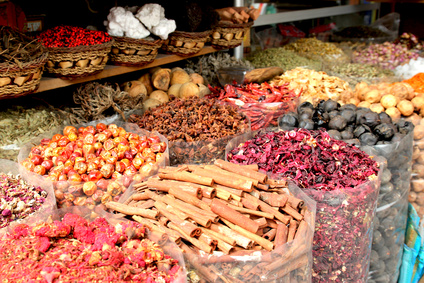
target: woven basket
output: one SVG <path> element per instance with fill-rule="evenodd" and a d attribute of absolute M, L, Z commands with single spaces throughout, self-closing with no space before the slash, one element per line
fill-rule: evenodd
<path fill-rule="evenodd" d="M 242 24 L 237 24 L 224 22 L 220 22 L 219 24 L 214 27 L 213 32 L 211 38 L 211 45 L 216 49 L 221 49 L 234 48 L 242 44 L 244 36 L 253 24 L 253 22 L 250 22 Z"/>
<path fill-rule="evenodd" d="M 189 56 L 193 55 L 197 53 L 204 47 L 205 43 L 212 32 L 213 31 L 193 32 L 175 31 L 169 35 L 169 37 L 162 46 L 162 49 L 166 51 L 166 53 L 171 54 L 183 56 Z"/>
<path fill-rule="evenodd" d="M 114 37 L 114 42 L 111 50 L 110 57 L 111 62 L 116 65 L 129 66 L 142 66 L 152 62 L 156 57 L 158 53 L 158 49 L 162 46 L 163 40 L 159 39 L 155 40 L 135 39 L 130 38 L 126 37 Z"/>
<path fill-rule="evenodd" d="M 16 64 L 10 65 L 12 64 L 0 63 L 0 99 L 7 99 L 20 97 L 28 94 L 32 93 L 38 89 L 42 75 L 43 69 L 48 57 L 48 52 L 46 51 L 38 58 L 30 62 L 24 64 L 20 67 Z"/>
<path fill-rule="evenodd" d="M 49 54 L 46 66 L 47 72 L 63 79 L 73 79 L 92 75 L 101 72 L 104 68 L 108 60 L 108 54 L 110 53 L 113 42 L 113 39 L 109 42 L 97 45 L 70 47 L 64 47 L 48 48 Z"/>

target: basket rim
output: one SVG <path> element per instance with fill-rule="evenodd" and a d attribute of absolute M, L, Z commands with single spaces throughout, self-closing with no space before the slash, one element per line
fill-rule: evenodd
<path fill-rule="evenodd" d="M 252 21 L 250 21 L 246 23 L 239 24 L 228 21 L 221 21 L 217 23 L 215 26 L 215 28 L 223 27 L 234 28 L 246 28 L 251 26 L 255 23 Z"/>
<path fill-rule="evenodd" d="M 173 32 L 169 35 L 169 37 L 174 36 L 182 36 L 190 38 L 201 38 L 208 37 L 214 31 L 210 30 L 198 32 L 193 32 L 179 31 L 177 30 Z"/>
<path fill-rule="evenodd" d="M 9 74 L 7 73 L 20 72 L 27 70 L 37 68 L 44 65 L 47 61 L 49 53 L 48 51 L 45 51 L 36 59 L 32 61 L 21 64 L 23 65 L 20 68 L 18 64 L 0 63 L 0 72 L 3 72 L 2 76 Z"/>
<path fill-rule="evenodd" d="M 165 41 L 159 38 L 151 40 L 144 39 L 136 39 L 128 37 L 114 36 L 111 37 L 114 39 L 114 43 L 123 42 L 135 43 L 139 44 L 148 45 L 156 45 L 160 44 L 164 42 Z"/>
<path fill-rule="evenodd" d="M 46 47 L 48 50 L 50 54 L 59 53 L 72 53 L 83 52 L 99 50 L 110 48 L 111 48 L 114 42 L 114 40 L 111 36 L 111 40 L 108 42 L 92 45 L 82 45 L 74 47 Z"/>

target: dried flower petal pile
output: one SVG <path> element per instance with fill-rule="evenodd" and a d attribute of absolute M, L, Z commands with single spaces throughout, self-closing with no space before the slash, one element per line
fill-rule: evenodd
<path fill-rule="evenodd" d="M 143 226 L 134 222 L 123 222 L 114 226 L 110 225 L 105 218 L 98 217 L 94 221 L 90 222 L 75 214 L 67 213 L 61 221 L 55 221 L 51 223 L 42 223 L 33 227 L 24 224 L 18 225 L 0 241 L 0 272 L 2 276 L 2 282 L 134 282 L 172 282 L 180 268 L 176 260 L 165 254 L 158 245 L 144 237 L 145 230 Z"/>
<path fill-rule="evenodd" d="M 314 282 L 367 282 L 371 249 L 372 225 L 376 207 L 379 188 L 377 174 L 379 170 L 379 164 L 357 148 L 342 141 L 333 140 L 323 129 L 310 131 L 305 129 L 296 130 L 262 133 L 258 133 L 254 138 L 243 143 L 229 152 L 227 157 L 230 162 L 246 165 L 256 163 L 261 169 L 292 180 L 307 194 L 317 201 L 317 211 L 313 244 L 313 278 Z"/>
<path fill-rule="evenodd" d="M 34 186 L 29 184 L 18 175 L 15 176 L 11 174 L 0 173 L 0 228 L 3 228 L 9 225 L 12 221 L 25 218 L 39 209 L 44 202 L 48 193 L 38 186 Z"/>

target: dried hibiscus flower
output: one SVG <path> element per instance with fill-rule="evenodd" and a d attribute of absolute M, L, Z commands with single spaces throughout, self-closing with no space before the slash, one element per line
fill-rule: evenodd
<path fill-rule="evenodd" d="M 0 273 L 4 282 L 129 282 L 172 282 L 180 270 L 178 262 L 164 253 L 159 245 L 144 237 L 145 231 L 143 226 L 135 222 L 122 222 L 112 227 L 104 218 L 97 218 L 90 223 L 78 215 L 67 213 L 62 220 L 51 223 L 42 223 L 34 227 L 23 224 L 16 225 L 9 234 L 5 235 L 0 241 Z M 168 268 L 164 269 L 165 264 Z"/>
<path fill-rule="evenodd" d="M 290 131 L 259 132 L 251 139 L 244 142 L 230 151 L 226 157 L 230 162 L 242 164 L 258 164 L 259 168 L 281 178 L 292 179 L 300 188 L 317 202 L 317 209 L 313 247 L 313 282 L 367 282 L 371 250 L 372 224 L 377 204 L 380 180 L 377 176 L 380 170 L 379 164 L 365 153 L 354 146 L 330 137 L 328 133 L 322 129 L 311 131 L 304 129 L 298 129 Z"/>

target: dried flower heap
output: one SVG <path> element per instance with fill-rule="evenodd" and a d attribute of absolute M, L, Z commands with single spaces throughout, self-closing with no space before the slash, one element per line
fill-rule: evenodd
<path fill-rule="evenodd" d="M 9 225 L 13 221 L 25 218 L 39 209 L 45 201 L 47 194 L 41 187 L 28 184 L 25 180 L 22 179 L 20 175 L 16 175 L 0 173 L 0 228 L 3 228 Z"/>
<path fill-rule="evenodd" d="M 378 163 L 356 147 L 330 137 L 323 129 L 311 131 L 304 129 L 295 130 L 261 133 L 230 151 L 227 157 L 230 162 L 247 165 L 257 163 L 261 169 L 294 181 L 304 192 L 317 201 L 317 209 L 313 247 L 313 282 L 367 282 L 371 249 L 372 226 L 376 208 L 380 182 L 377 176 L 379 169 Z"/>
<path fill-rule="evenodd" d="M 3 238 L 0 242 L 0 272 L 3 282 L 128 282 L 172 282 L 180 267 L 176 261 L 164 253 L 158 245 L 144 237 L 145 228 L 135 222 L 123 222 L 114 226 L 110 225 L 105 218 L 98 217 L 94 221 L 90 222 L 75 214 L 67 213 L 62 220 L 51 223 L 43 223 L 33 227 L 21 224 L 15 227 L 12 232 Z"/>

